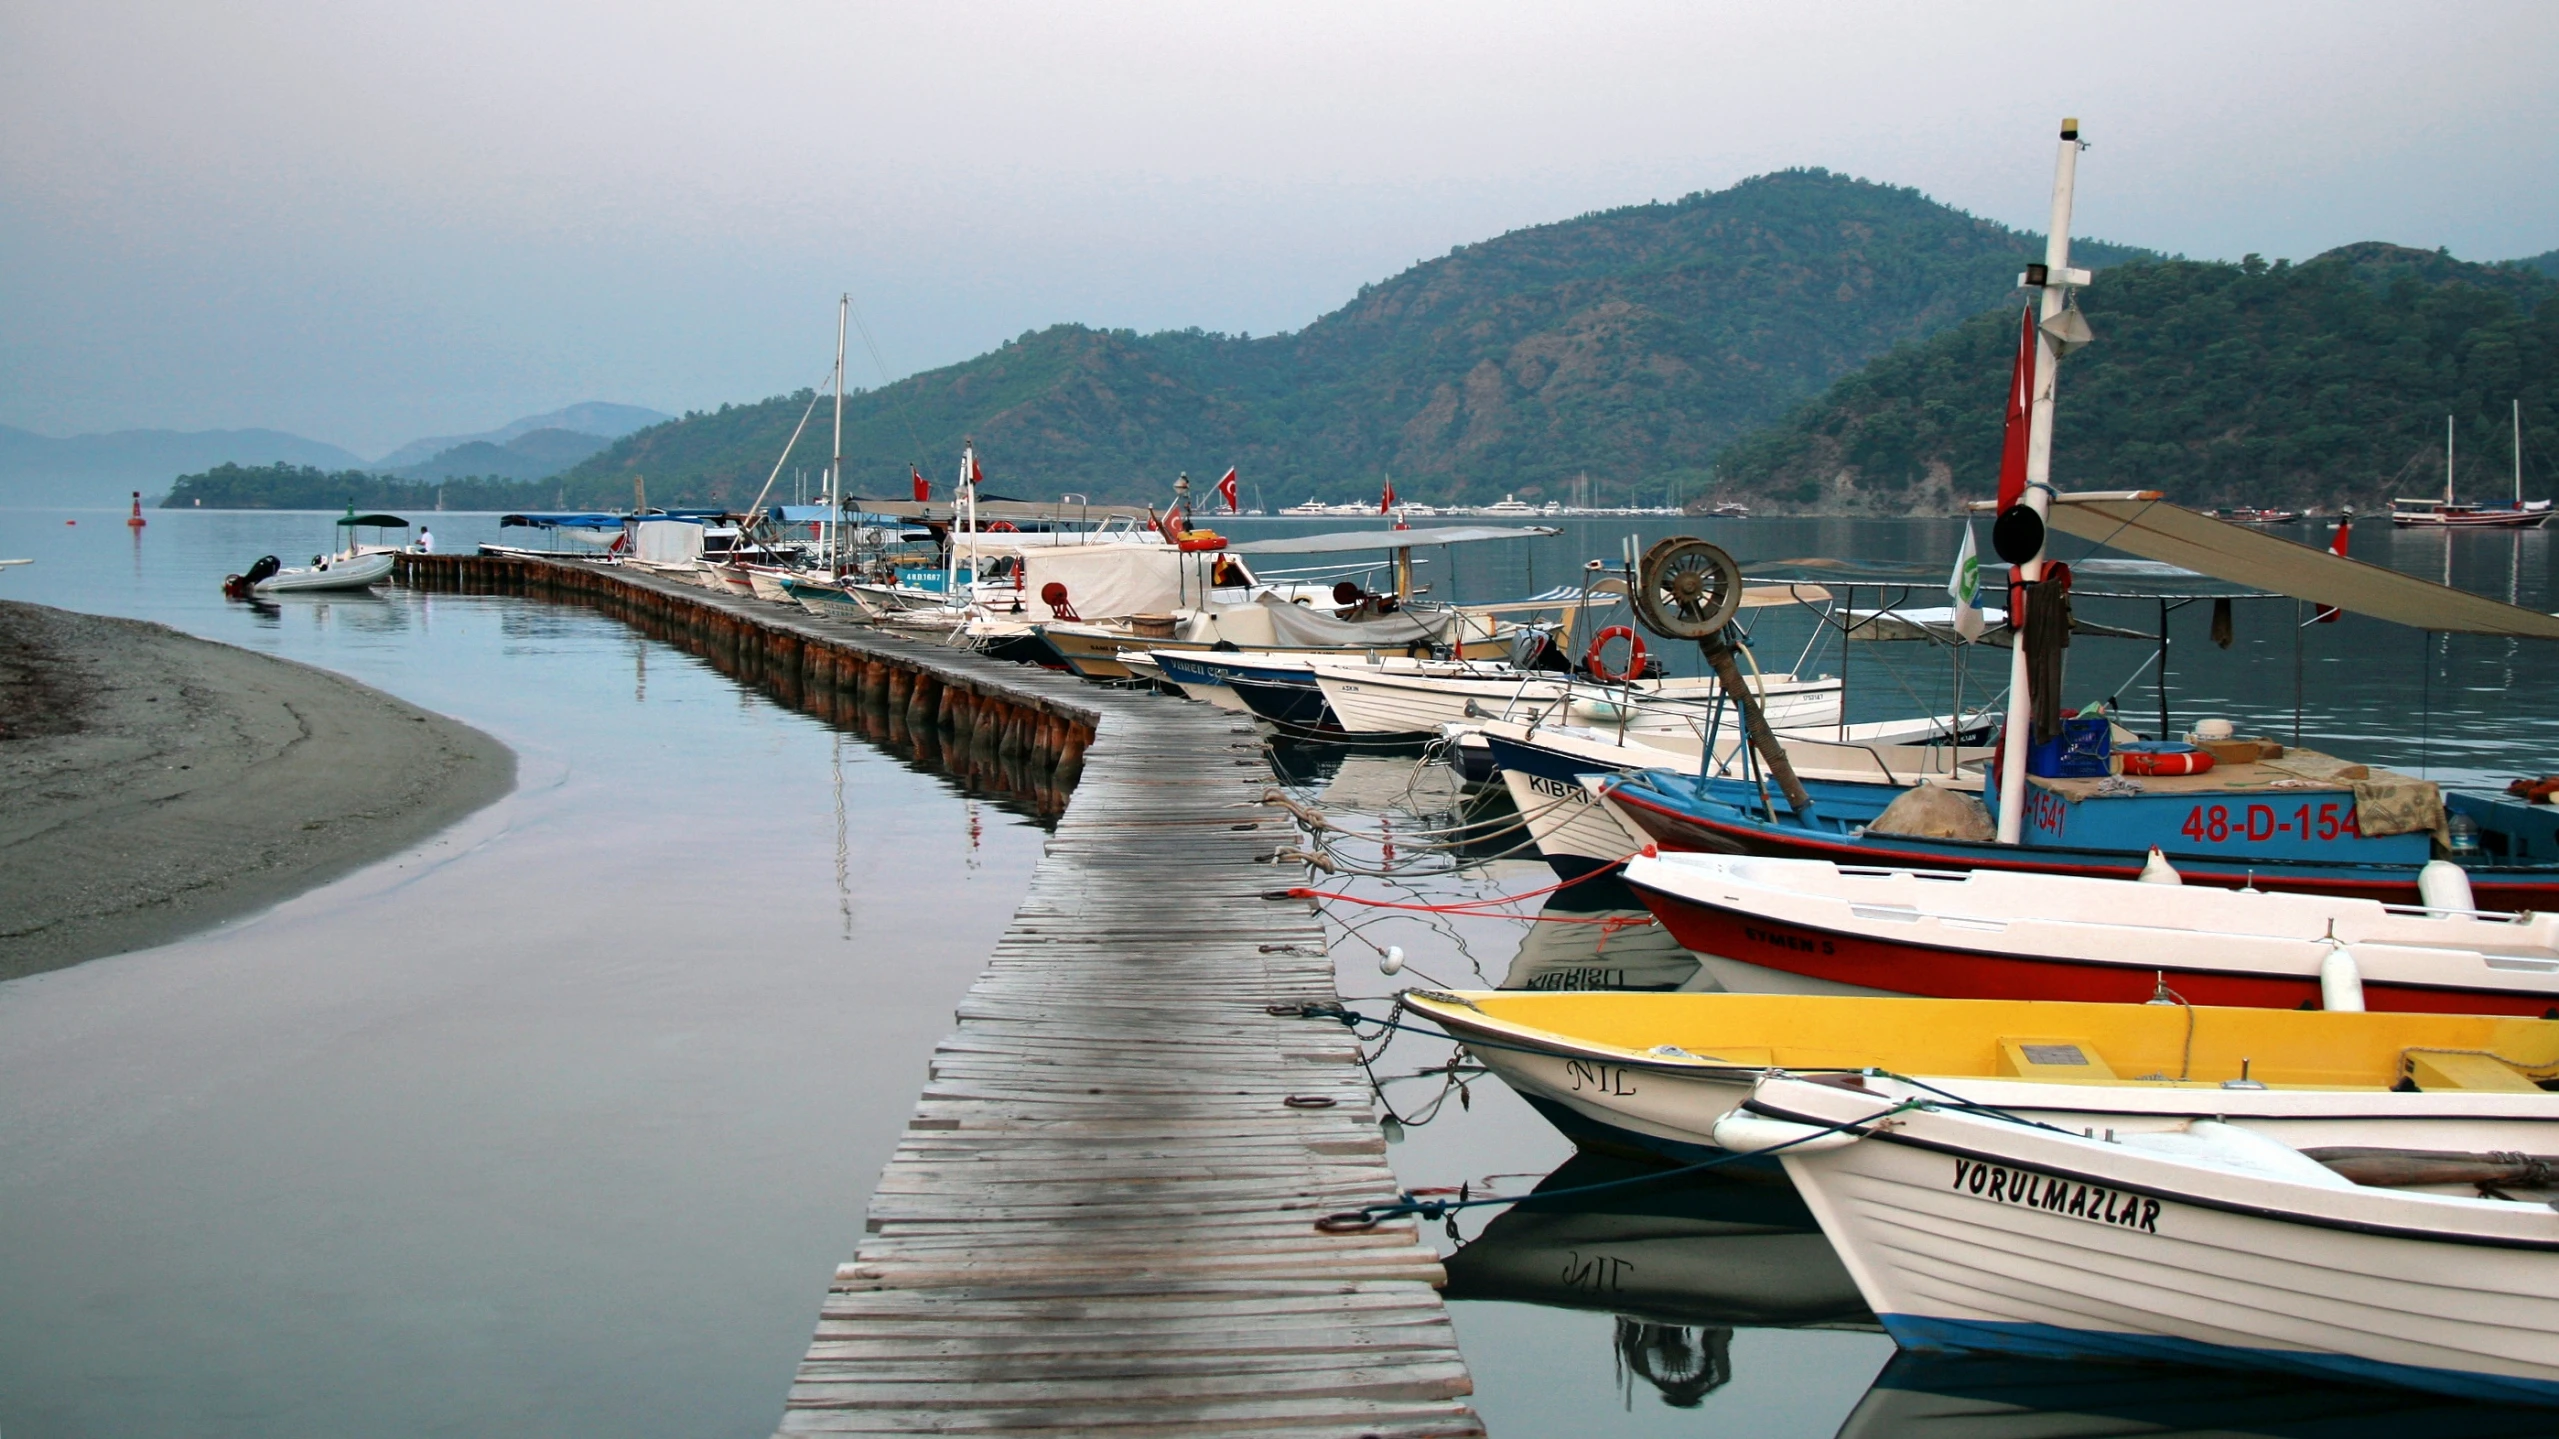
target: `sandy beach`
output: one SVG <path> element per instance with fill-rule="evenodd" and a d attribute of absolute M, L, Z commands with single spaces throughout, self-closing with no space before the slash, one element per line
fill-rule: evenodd
<path fill-rule="evenodd" d="M 162 943 L 275 903 L 418 842 L 508 792 L 515 778 L 514 753 L 487 734 L 323 670 L 188 636 L 160 625 L 0 601 L 0 981 Z"/>

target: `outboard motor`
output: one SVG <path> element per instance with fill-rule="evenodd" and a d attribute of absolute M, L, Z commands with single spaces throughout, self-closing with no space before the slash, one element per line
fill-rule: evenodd
<path fill-rule="evenodd" d="M 257 584 L 275 575 L 283 568 L 280 561 L 275 555 L 265 555 L 254 562 L 245 573 L 227 576 L 223 583 L 223 592 L 228 597 L 238 599 L 247 598 Z"/>

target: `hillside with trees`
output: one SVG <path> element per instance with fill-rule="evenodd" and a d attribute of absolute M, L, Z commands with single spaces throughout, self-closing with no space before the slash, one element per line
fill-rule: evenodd
<path fill-rule="evenodd" d="M 224 464 L 176 478 L 161 508 L 336 510 L 351 507 L 364 510 L 428 510 L 437 509 L 501 511 L 550 509 L 559 497 L 559 486 L 549 481 L 520 482 L 482 477 L 412 482 L 361 469 L 325 471 L 313 466 Z"/>
<path fill-rule="evenodd" d="M 2066 360 L 2059 388 L 2053 474 L 2065 489 L 2154 488 L 2199 507 L 2233 503 L 2372 508 L 2392 496 L 2440 492 L 2446 415 L 2455 416 L 2463 496 L 2497 496 L 2511 492 L 2510 406 L 2521 401 L 2528 494 L 2547 495 L 2559 477 L 2559 285 L 2542 260 L 2479 266 L 2439 253 L 2364 242 L 2301 263 L 2152 261 L 2112 269 L 2079 296 L 2096 341 Z M 1822 512 L 1933 513 L 1993 491 L 2018 311 L 2007 305 L 1877 360 L 1771 429 L 1724 455 L 1720 488 L 1729 493 Z"/>
<path fill-rule="evenodd" d="M 1030 498 L 1072 491 L 1123 501 L 1160 497 L 1179 470 L 1202 482 L 1232 464 L 1267 505 L 1371 496 L 1388 473 L 1405 497 L 1439 503 L 1561 496 L 1585 472 L 1597 496 L 1649 500 L 1702 491 L 1717 454 L 1874 357 L 1957 324 L 2005 299 L 2041 239 L 1954 210 L 1907 190 L 1804 169 L 1670 202 L 1606 211 L 1465 246 L 1360 292 L 1350 303 L 1293 334 L 1253 337 L 1189 331 L 1149 334 L 1063 325 L 1027 334 L 989 354 L 849 398 L 844 433 L 849 491 L 902 497 L 914 464 L 946 494 L 963 438 L 977 439 L 989 490 Z M 693 414 L 632 434 L 563 475 L 571 504 L 626 503 L 638 475 L 654 501 L 746 503 L 766 479 L 810 397 L 808 392 Z M 828 417 L 823 403 L 791 465 L 823 468 Z M 2104 265 L 2138 253 L 2090 243 L 2081 262 Z"/>

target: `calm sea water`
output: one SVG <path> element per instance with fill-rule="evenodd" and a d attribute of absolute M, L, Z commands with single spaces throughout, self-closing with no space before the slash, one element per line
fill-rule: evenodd
<path fill-rule="evenodd" d="M 1030 817 L 801 715 L 614 621 L 523 599 L 403 593 L 247 607 L 220 599 L 218 577 L 269 551 L 294 560 L 330 543 L 326 515 L 160 513 L 136 536 L 112 512 L 0 512 L 0 555 L 39 561 L 0 573 L 0 596 L 144 618 L 341 671 L 491 731 L 521 755 L 519 792 L 430 846 L 189 941 L 0 987 L 0 1432 L 758 1434 L 769 1431 L 833 1263 L 851 1252 L 871 1181 L 903 1124 L 930 1050 L 1026 885 L 1041 835 Z M 1464 1215 L 1455 1313 L 1485 1416 L 1500 1434 L 1908 1434 L 1988 1419 L 2017 1434 L 2103 1432 L 2203 1394 L 2289 1433 L 2333 1413 L 2431 1423 L 2450 1411 L 2247 1389 L 2207 1376 L 1915 1363 L 1838 1304 L 1835 1263 L 1781 1200 L 1742 1186 L 1595 1207 L 1558 1231 Z M 2298 704 L 2304 740 L 2355 757 L 2476 780 L 2559 769 L 2559 663 L 2532 644 L 2423 636 L 2356 619 L 2297 630 L 2290 602 L 2237 603 L 2230 647 L 2212 644 L 2208 602 L 2171 616 L 2174 727 L 2214 713 L 2288 740 Z M 1580 562 L 1680 528 L 1714 537 L 1756 573 L 1801 573 L 1933 605 L 1961 528 L 1949 522 L 1566 520 L 1562 536 L 1426 555 L 1434 593 L 1483 602 L 1575 581 Z M 1345 996 L 1380 1000 L 1402 984 L 1493 985 L 1569 970 L 1657 980 L 1680 961 L 1641 929 L 1535 922 L 1535 898 L 1494 917 L 1383 912 L 1330 903 Z M 1412 847 L 1466 804 L 1449 775 L 1404 757 L 1292 751 L 1280 776 L 1399 850 L 1396 875 L 1341 881 L 1343 893 L 1424 900 L 1527 894 L 1552 882 L 1542 864 Z M 1570 1146 L 1493 1079 L 1448 1089 L 1445 1044 L 1404 1035 L 1376 1065 L 1405 1129 L 1393 1153 L 1405 1183 L 1521 1192 L 1567 1160 Z M 1940 707 L 1955 681 L 1944 655 L 1911 645 L 1814 646 L 1809 616 L 1769 609 L 1753 622 L 1762 665 L 1850 674 L 1852 719 Z M 2397 533 L 2367 522 L 2358 554 L 2551 610 L 2550 537 Z M 2071 651 L 2072 702 L 2116 694 L 2137 728 L 2156 720 L 2149 642 L 2085 639 Z M 2086 616 L 2152 632 L 2157 601 L 2084 601 Z M 493 516 L 435 516 L 440 549 L 497 537 Z M 1245 522 L 1243 537 L 1342 529 L 1332 522 Z M 2527 1432 L 2468 1411 L 2450 1419 L 2478 1432 Z M 1407 952 L 1401 976 L 1378 972 L 1387 946 Z M 1851 563 L 1781 572 L 1792 558 Z"/>

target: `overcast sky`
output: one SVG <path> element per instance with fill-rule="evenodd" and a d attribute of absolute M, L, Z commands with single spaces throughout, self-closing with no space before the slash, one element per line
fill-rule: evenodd
<path fill-rule="evenodd" d="M 56 434 L 133 426 L 283 428 L 375 455 L 419 434 L 474 430 L 583 398 L 684 410 L 816 384 L 830 367 L 836 292 L 855 291 L 892 374 L 948 363 L 1050 322 L 1262 332 L 1296 328 L 1413 261 L 1506 230 L 1810 164 L 1904 185 L 2008 224 L 2042 227 L 2057 118 L 2085 118 L 2079 232 L 2206 257 L 2295 256 L 2374 237 L 2492 260 L 2559 248 L 2559 6 L 2540 4 L 2106 6 L 1714 4 L 861 5 L 444 0 L 420 5 L 0 0 L 0 421 Z M 853 380 L 876 384 L 879 370 L 857 343 Z"/>

